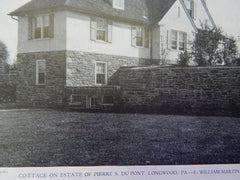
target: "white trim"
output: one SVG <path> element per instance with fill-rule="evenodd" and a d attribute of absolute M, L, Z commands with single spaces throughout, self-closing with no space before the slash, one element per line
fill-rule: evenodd
<path fill-rule="evenodd" d="M 35 78 L 36 76 L 35 80 L 36 78 L 35 82 L 36 80 L 36 85 L 46 85 L 46 60 L 42 59 L 38 59 L 40 60 L 36 60 L 36 75 Z M 39 83 L 39 73 L 38 62 L 44 62 L 45 66 L 44 75 L 44 83 Z"/>
<path fill-rule="evenodd" d="M 107 82 L 108 78 L 107 79 L 108 72 L 107 74 L 108 71 L 107 62 L 101 61 L 95 61 L 95 71 L 94 69 L 95 75 L 95 85 L 101 86 L 102 85 L 107 85 L 108 84 L 108 80 Z M 100 64 L 104 64 L 105 66 L 105 84 L 101 84 L 97 83 L 97 66 L 98 62 Z"/>
<path fill-rule="evenodd" d="M 188 47 L 187 42 L 187 32 L 175 30 L 171 30 L 170 33 L 170 48 L 171 50 L 180 51 L 186 51 L 187 49 L 187 45 Z M 180 50 L 179 47 L 180 40 L 179 42 L 180 38 L 179 33 L 183 33 L 184 35 L 184 50 Z M 176 36 L 177 40 L 176 38 L 177 44 L 176 49 L 172 48 L 172 33 L 175 32 L 177 33 L 177 38 Z"/>
<path fill-rule="evenodd" d="M 32 40 L 37 40 L 50 39 L 50 37 L 44 37 L 44 16 L 48 16 L 48 26 L 45 27 L 49 27 L 49 32 L 50 30 L 51 23 L 50 20 L 50 14 L 40 14 L 38 15 L 33 16 L 31 21 L 32 25 Z M 40 26 L 41 31 L 40 38 L 35 38 L 36 21 L 36 20 L 38 18 L 40 18 L 41 22 L 41 28 Z"/>
<path fill-rule="evenodd" d="M 131 44 L 132 46 L 138 48 L 147 48 L 145 47 L 146 45 L 145 43 L 146 41 L 147 36 L 146 38 L 145 34 L 146 36 L 146 31 L 147 27 L 143 26 L 132 25 L 131 28 L 131 39 L 132 37 Z M 133 44 L 133 39 L 133 38 L 137 39 L 135 38 L 138 37 L 136 32 L 137 28 L 141 28 L 142 30 L 142 46 L 138 46 L 137 43 L 137 40 L 135 41 L 134 42 L 137 44 Z M 151 45 L 149 45 L 150 43 L 150 39 L 149 41 L 150 37 L 149 39 L 150 34 L 148 30 L 148 45 L 149 46 Z M 133 32 L 135 28 L 135 37 L 133 37 Z"/>
<path fill-rule="evenodd" d="M 113 0 L 113 8 L 117 9 L 124 10 L 125 6 L 125 0 Z"/>

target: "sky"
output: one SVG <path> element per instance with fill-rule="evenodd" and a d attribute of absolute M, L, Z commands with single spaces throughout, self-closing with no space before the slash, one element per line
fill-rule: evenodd
<path fill-rule="evenodd" d="M 226 33 L 227 34 L 235 37 L 236 40 L 239 35 L 239 41 L 240 39 L 240 0 L 206 0 L 207 2 L 208 7 L 213 18 L 217 26 L 222 28 L 225 34 Z M 12 63 L 17 53 L 17 21 L 14 20 L 9 16 L 7 14 L 24 4 L 30 1 L 28 0 L 1 0 L 0 5 L 0 40 L 4 42 L 7 46 L 10 54 L 9 62 Z"/>

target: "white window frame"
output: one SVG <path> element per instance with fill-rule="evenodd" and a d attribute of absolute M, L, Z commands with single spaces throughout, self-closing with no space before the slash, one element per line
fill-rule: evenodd
<path fill-rule="evenodd" d="M 95 64 L 95 85 L 107 85 L 108 81 L 107 83 L 107 62 L 100 61 L 96 61 Z M 105 79 L 105 83 L 104 84 L 100 83 L 97 82 L 97 76 L 99 73 L 97 71 L 97 65 L 99 64 L 104 64 L 105 68 L 105 73 L 104 71 Z"/>
<path fill-rule="evenodd" d="M 185 0 L 185 4 L 189 14 L 192 18 L 195 18 L 196 14 L 195 13 L 196 9 L 196 5 L 195 2 L 196 4 L 195 0 Z"/>
<path fill-rule="evenodd" d="M 42 60 L 36 60 L 36 85 L 46 85 L 46 60 L 40 59 Z M 39 62 L 44 62 L 45 67 L 44 72 L 44 82 L 43 83 L 39 83 Z"/>
<path fill-rule="evenodd" d="M 40 15 L 34 16 L 32 19 L 32 38 L 36 40 L 39 39 L 46 39 L 50 38 L 50 14 L 42 14 Z M 36 29 L 36 25 L 38 17 L 40 20 L 40 31 L 41 29 L 40 37 L 38 38 L 36 38 L 35 33 Z M 44 28 L 48 28 L 48 36 L 46 37 L 44 37 Z M 44 26 L 44 18 L 47 17 L 48 17 L 48 26 Z"/>
<path fill-rule="evenodd" d="M 148 49 L 149 47 L 149 30 L 147 36 L 146 35 L 147 28 L 143 26 L 132 26 L 131 29 L 132 36 L 131 39 L 132 37 L 132 42 L 131 41 L 132 46 L 141 48 L 145 48 L 147 46 Z M 137 39 L 137 37 L 141 37 L 142 39 L 142 45 L 137 45 L 137 40 L 136 40 L 134 41 L 134 38 Z M 137 36 L 137 28 L 140 28 L 142 32 L 142 38 L 141 36 Z M 135 28 L 135 37 L 133 37 L 134 35 L 133 31 L 134 31 Z M 136 41 L 136 45 L 135 43 L 132 43 Z M 147 42 L 148 44 L 145 43 Z"/>
<path fill-rule="evenodd" d="M 96 40 L 99 41 L 107 42 L 108 40 L 108 26 L 107 19 L 101 18 L 97 17 L 99 18 L 96 18 Z M 104 39 L 99 39 L 98 37 L 98 33 L 99 31 L 102 32 L 100 31 L 104 32 Z M 104 27 L 100 27 L 100 23 L 102 23 Z"/>
<path fill-rule="evenodd" d="M 171 49 L 180 51 L 184 51 L 187 50 L 187 33 L 182 31 L 172 30 L 171 31 L 171 38 L 170 36 Z M 180 35 L 181 33 L 184 37 L 183 41 L 180 41 Z M 183 43 L 184 44 L 184 48 L 182 49 L 180 49 L 180 43 Z M 176 41 L 176 48 L 173 48 L 173 41 Z M 176 40 L 174 39 L 173 38 L 173 33 L 176 33 Z"/>
<path fill-rule="evenodd" d="M 113 8 L 118 9 L 124 10 L 125 6 L 125 0 L 113 0 Z"/>
<path fill-rule="evenodd" d="M 90 37 L 92 41 L 103 43 L 112 43 L 112 22 L 111 20 L 99 17 L 91 17 L 90 29 L 91 33 L 90 31 Z M 98 33 L 99 31 L 103 31 L 105 36 L 105 38 L 103 39 L 99 39 L 98 37 Z M 104 27 L 99 26 L 98 24 L 101 23 L 102 20 Z"/>

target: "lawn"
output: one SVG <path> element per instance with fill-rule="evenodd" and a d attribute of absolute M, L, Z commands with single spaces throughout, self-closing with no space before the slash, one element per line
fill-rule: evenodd
<path fill-rule="evenodd" d="M 143 165 L 147 164 L 156 165 L 198 164 L 240 163 L 240 118 L 226 117 L 204 117 L 160 115 L 136 114 L 87 113 L 71 112 L 55 110 L 29 110 L 0 110 L 0 167 L 39 166 L 56 166 L 109 165 Z"/>

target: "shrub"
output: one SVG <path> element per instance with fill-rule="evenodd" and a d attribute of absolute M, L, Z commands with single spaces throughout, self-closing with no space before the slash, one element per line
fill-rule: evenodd
<path fill-rule="evenodd" d="M 182 67 L 188 66 L 191 58 L 190 54 L 186 51 L 185 52 L 181 52 L 181 54 L 179 54 L 178 61 L 178 65 Z"/>

